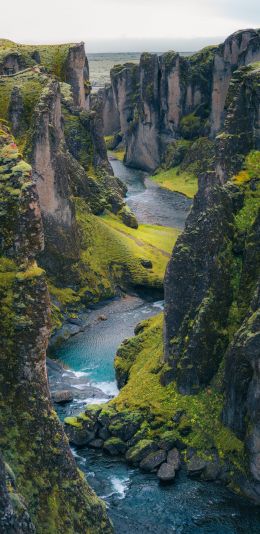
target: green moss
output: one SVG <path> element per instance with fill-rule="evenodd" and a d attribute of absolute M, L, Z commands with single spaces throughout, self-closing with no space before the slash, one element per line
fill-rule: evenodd
<path fill-rule="evenodd" d="M 64 423 L 68 425 L 73 426 L 77 428 L 82 428 L 82 423 L 83 422 L 79 421 L 79 417 L 67 417 L 64 419 Z"/>
<path fill-rule="evenodd" d="M 198 181 L 196 176 L 184 171 L 182 172 L 179 167 L 175 167 L 170 169 L 166 171 L 159 172 L 155 175 L 150 178 L 164 188 L 181 193 L 190 198 L 193 198 L 197 191 L 198 187 Z"/>
<path fill-rule="evenodd" d="M 119 413 L 140 411 L 150 415 L 145 419 L 155 421 L 149 424 L 149 436 L 162 439 L 169 437 L 175 439 L 179 438 L 188 446 L 194 447 L 202 453 L 211 448 L 216 448 L 221 459 L 230 461 L 236 466 L 245 464 L 243 443 L 228 429 L 221 424 L 221 414 L 223 406 L 223 395 L 212 387 L 200 392 L 196 395 L 184 396 L 179 393 L 174 382 L 165 387 L 161 383 L 161 375 L 165 370 L 163 362 L 163 341 L 162 328 L 163 318 L 161 314 L 149 320 L 146 328 L 137 335 L 138 342 L 131 341 L 122 346 L 122 358 L 127 359 L 126 354 L 129 347 L 129 359 L 132 363 L 128 370 L 128 383 L 121 389 L 117 398 L 110 402 L 108 406 L 114 407 Z M 179 423 L 173 423 L 173 416 L 181 411 L 183 415 Z M 190 426 L 189 435 L 181 436 L 180 432 Z M 120 355 L 116 357 L 120 360 Z"/>
<path fill-rule="evenodd" d="M 123 161 L 125 156 L 125 149 L 123 148 L 117 148 L 115 149 L 110 151 L 110 154 L 116 159 Z"/>
<path fill-rule="evenodd" d="M 30 264 L 26 270 L 18 272 L 16 276 L 18 280 L 23 280 L 32 279 L 36 277 L 42 276 L 44 272 L 37 264 L 35 261 L 34 263 Z"/>
<path fill-rule="evenodd" d="M 250 229 L 256 217 L 260 207 L 260 184 L 259 180 L 260 172 L 260 151 L 251 151 L 245 159 L 244 168 L 238 175 L 233 178 L 234 182 L 241 187 L 245 195 L 243 208 L 238 212 L 235 218 L 235 224 L 239 230 L 245 232 Z M 255 183 L 252 187 L 252 179 Z"/>
<path fill-rule="evenodd" d="M 186 139 L 193 139 L 197 137 L 201 134 L 202 130 L 202 126 L 200 117 L 196 116 L 194 112 L 190 114 L 185 116 L 181 118 L 180 125 L 180 131 L 182 136 Z"/>
<path fill-rule="evenodd" d="M 77 218 L 81 231 L 82 241 L 81 267 L 82 285 L 81 296 L 88 295 L 93 301 L 103 296 L 110 296 L 115 293 L 115 288 L 118 284 L 122 287 L 136 286 L 155 287 L 161 288 L 166 265 L 168 261 L 170 251 L 178 234 L 177 230 L 142 225 L 136 230 L 127 227 L 114 217 L 110 215 L 99 217 L 87 213 L 82 204 L 78 203 Z M 147 269 L 141 264 L 144 259 L 152 261 L 152 269 Z"/>
<path fill-rule="evenodd" d="M 70 48 L 74 46 L 73 44 L 37 45 L 23 45 L 2 40 L 0 43 L 0 62 L 2 62 L 6 56 L 12 53 L 16 53 L 20 57 L 21 63 L 26 67 L 31 67 L 37 65 L 36 54 L 37 53 L 40 60 L 40 64 L 44 66 L 50 74 L 55 75 L 63 81 L 66 81 L 66 65 Z"/>

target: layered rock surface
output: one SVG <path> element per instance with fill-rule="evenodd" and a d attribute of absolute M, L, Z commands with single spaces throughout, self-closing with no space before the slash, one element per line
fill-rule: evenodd
<path fill-rule="evenodd" d="M 260 204 L 259 189 L 260 168 L 259 149 L 259 109 L 260 104 L 259 85 L 259 63 L 237 70 L 231 82 L 226 101 L 227 107 L 224 131 L 217 137 L 216 148 L 215 168 L 200 178 L 198 192 L 184 232 L 177 242 L 166 272 L 165 283 L 165 360 L 170 368 L 165 374 L 165 382 L 176 380 L 180 392 L 190 395 L 217 381 L 225 390 L 225 405 L 222 420 L 246 443 L 250 464 L 249 480 L 240 482 L 245 492 L 259 502 L 260 498 L 259 473 L 259 378 L 257 370 L 259 363 L 259 303 L 258 299 L 259 285 L 259 211 Z"/>
<path fill-rule="evenodd" d="M 103 505 L 90 489 L 78 471 L 61 425 L 52 407 L 48 387 L 46 369 L 46 352 L 50 329 L 50 304 L 44 271 L 37 266 L 36 256 L 43 247 L 43 228 L 36 186 L 32 179 L 32 167 L 22 159 L 15 142 L 5 124 L 1 122 L 0 150 L 1 168 L 1 222 L 0 251 L 1 285 L 0 290 L 1 312 L 0 318 L 1 330 L 0 393 L 1 409 L 0 416 L 1 438 L 1 452 L 9 467 L 4 467 L 0 461 L 1 481 L 1 505 L 0 522 L 3 532 L 62 532 L 67 529 L 76 532 L 111 532 Z"/>
<path fill-rule="evenodd" d="M 250 29 L 234 33 L 221 45 L 206 48 L 187 58 L 173 52 L 168 52 L 158 57 L 154 54 L 142 54 L 139 66 L 132 64 L 114 67 L 111 72 L 111 88 L 107 87 L 103 95 L 103 113 L 106 135 L 120 131 L 124 138 L 126 149 L 125 162 L 129 165 L 153 172 L 164 160 L 165 151 L 169 143 L 176 138 L 193 139 L 207 134 L 213 139 L 223 126 L 225 115 L 225 104 L 230 81 L 234 72 L 237 68 L 260 59 L 260 39 L 258 31 Z"/>

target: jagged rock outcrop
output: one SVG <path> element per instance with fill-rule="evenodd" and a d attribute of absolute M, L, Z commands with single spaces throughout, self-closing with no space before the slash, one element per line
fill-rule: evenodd
<path fill-rule="evenodd" d="M 58 77 L 60 81 L 66 82 L 71 85 L 75 105 L 84 108 L 88 107 L 88 97 L 90 92 L 89 73 L 88 61 L 85 52 L 85 47 L 83 42 L 74 44 L 54 45 L 22 45 L 3 39 L 0 42 L 0 75 L 12 75 L 27 68 L 40 64 L 44 66 L 49 73 Z"/>
<path fill-rule="evenodd" d="M 250 30 L 239 31 L 229 36 L 223 44 L 218 47 L 214 56 L 213 77 L 212 86 L 211 109 L 211 115 L 210 119 L 211 125 L 211 135 L 215 135 L 222 128 L 225 115 L 225 103 L 230 81 L 234 71 L 239 67 L 260 60 L 259 31 L 248 29 Z"/>
<path fill-rule="evenodd" d="M 36 530 L 30 518 L 28 511 L 22 498 L 16 491 L 15 480 L 14 474 L 8 465 L 4 463 L 0 455 L 0 524 L 1 532 L 9 534 L 35 534 Z"/>
<path fill-rule="evenodd" d="M 158 57 L 154 54 L 142 54 L 139 66 L 128 64 L 116 67 L 111 72 L 111 89 L 107 88 L 103 96 L 103 114 L 106 131 L 111 134 L 121 130 L 126 147 L 125 164 L 153 172 L 164 160 L 166 148 L 176 138 L 192 139 L 210 135 L 213 139 L 224 125 L 226 97 L 233 72 L 239 67 L 244 66 L 260 59 L 260 35 L 258 30 L 249 29 L 234 33 L 221 45 L 208 47 L 189 57 L 183 57 L 174 52 L 168 52 Z M 119 115 L 120 127 L 116 127 Z"/>
<path fill-rule="evenodd" d="M 78 532 L 111 532 L 104 507 L 87 485 L 77 468 L 60 423 L 51 404 L 46 372 L 46 352 L 50 329 L 50 304 L 44 271 L 36 265 L 35 257 L 43 246 L 43 230 L 36 186 L 32 179 L 32 167 L 22 160 L 15 142 L 5 125 L 1 123 L 0 152 L 1 173 L 0 252 L 0 309 L 1 343 L 0 376 L 0 395 L 1 409 L 0 416 L 1 454 L 14 473 L 17 498 L 13 490 L 12 505 L 10 501 L 10 483 L 6 489 L 6 474 L 1 462 L 1 503 L 3 507 L 0 513 L 0 523 L 10 529 L 2 532 L 34 532 L 33 523 L 38 533 L 73 531 Z M 19 530 L 19 522 L 23 515 L 23 526 Z M 23 501 L 19 504 L 20 494 Z"/>
<path fill-rule="evenodd" d="M 55 50 L 50 47 L 39 47 L 41 61 L 46 60 L 49 73 L 60 72 L 59 79 L 67 78 L 71 84 L 59 81 L 51 75 L 46 73 L 46 66 L 33 67 L 9 77 L 5 76 L 0 79 L 4 91 L 0 103 L 0 115 L 9 120 L 15 134 L 33 168 L 33 176 L 37 186 L 44 225 L 45 241 L 45 248 L 40 258 L 41 264 L 59 285 L 73 284 L 78 287 L 84 280 L 78 267 L 80 261 L 81 247 L 76 215 L 75 202 L 71 197 L 81 197 L 93 213 L 99 214 L 107 208 L 115 213 L 121 210 L 124 204 L 123 198 L 127 190 L 114 175 L 108 160 L 103 134 L 102 120 L 99 111 L 98 104 L 90 111 L 83 107 L 83 86 L 87 77 L 87 63 L 83 44 L 58 47 L 60 65 L 51 63 Z M 26 58 L 31 49 L 21 47 L 21 52 Z"/>
<path fill-rule="evenodd" d="M 119 114 L 115 100 L 113 91 L 113 87 L 108 84 L 103 88 L 98 91 L 98 96 L 102 103 L 102 110 L 101 117 L 103 121 L 103 135 L 108 136 L 112 135 L 116 132 L 120 131 L 120 121 Z"/>
<path fill-rule="evenodd" d="M 259 434 L 260 425 L 259 408 L 259 303 L 258 297 L 259 265 L 259 212 L 260 204 L 259 187 L 260 169 L 259 136 L 259 118 L 260 104 L 259 85 L 260 73 L 258 63 L 237 70 L 231 81 L 226 101 L 227 107 L 224 131 L 218 136 L 216 144 L 216 155 L 212 170 L 199 178 L 199 190 L 182 236 L 178 239 L 165 275 L 165 360 L 169 366 L 164 375 L 164 383 L 175 380 L 180 392 L 187 394 L 196 393 L 216 380 L 221 383 L 225 397 L 223 420 L 246 444 L 250 465 L 250 472 L 246 478 L 241 477 L 238 483 L 245 493 L 260 503 Z"/>

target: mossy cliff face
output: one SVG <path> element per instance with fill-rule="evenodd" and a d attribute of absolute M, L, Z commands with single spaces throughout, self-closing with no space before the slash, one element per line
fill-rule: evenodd
<path fill-rule="evenodd" d="M 228 106 L 224 132 L 217 139 L 215 164 L 216 170 L 201 176 L 192 211 L 188 218 L 184 232 L 177 242 L 165 275 L 165 360 L 170 368 L 164 373 L 164 383 L 175 381 L 180 392 L 189 395 L 200 391 L 216 381 L 220 382 L 225 394 L 223 421 L 245 442 L 250 465 L 249 479 L 240 481 L 243 491 L 256 501 L 260 501 L 259 442 L 259 431 L 260 425 L 258 403 L 259 376 L 257 370 L 259 363 L 258 317 L 259 243 L 259 209 L 260 205 L 259 186 L 260 165 L 259 138 L 259 65 L 254 64 L 235 72 L 227 97 Z"/>
<path fill-rule="evenodd" d="M 36 66 L 9 76 L 1 76 L 0 115 L 9 121 L 18 143 L 32 165 L 34 179 L 37 185 L 44 226 L 45 248 L 39 260 L 55 284 L 61 286 L 72 285 L 75 289 L 83 284 L 78 267 L 81 253 L 80 234 L 75 215 L 75 203 L 73 197 L 82 197 L 86 202 L 86 210 L 98 214 L 102 213 L 105 209 L 109 209 L 115 213 L 123 208 L 125 189 L 119 180 L 114 177 L 107 156 L 98 109 L 90 111 L 84 109 L 76 99 L 73 83 L 67 75 L 61 73 L 59 78 L 69 80 L 71 84 L 59 81 L 53 76 L 52 49 L 47 47 L 40 51 L 42 60 L 46 61 L 46 66 Z M 68 46 L 64 48 L 64 68 L 70 61 L 70 71 L 77 72 L 85 56 L 84 47 Z M 78 48 L 80 48 L 80 60 L 78 56 Z"/>
<path fill-rule="evenodd" d="M 43 247 L 43 230 L 36 186 L 32 180 L 32 169 L 20 156 L 15 142 L 5 125 L 1 123 L 0 151 L 1 167 L 1 225 L 0 292 L 1 310 L 0 323 L 1 327 L 0 398 L 1 407 L 0 416 L 1 435 L 0 439 L 1 453 L 7 465 L 4 471 L 1 463 L 1 502 L 4 508 L 0 515 L 1 526 L 8 532 L 23 532 L 26 525 L 26 532 L 34 532 L 33 524 L 38 533 L 75 532 L 111 532 L 104 507 L 89 488 L 77 468 L 61 426 L 50 402 L 46 371 L 46 354 L 50 325 L 50 302 L 43 270 L 38 267 L 34 257 Z M 20 520 L 25 526 L 18 530 Z"/>
<path fill-rule="evenodd" d="M 187 58 L 170 51 L 159 57 L 152 54 L 142 54 L 139 66 L 130 69 L 128 65 L 115 67 L 111 72 L 111 91 L 107 88 L 104 96 L 104 114 L 110 109 L 110 116 L 116 119 L 110 121 L 123 135 L 126 146 L 125 161 L 128 165 L 152 171 L 165 161 L 165 156 L 169 143 L 176 139 L 194 140 L 200 137 L 209 136 L 213 139 L 223 126 L 225 115 L 225 103 L 230 81 L 235 70 L 239 67 L 260 59 L 260 41 L 259 32 L 255 30 L 243 30 L 232 35 L 221 45 L 208 47 Z M 116 127 L 119 113 L 120 128 Z M 110 135 L 116 131 L 109 131 L 106 135 Z M 106 126 L 108 117 L 104 118 Z M 109 102 L 105 101 L 108 94 Z M 131 93 L 132 99 L 128 99 Z"/>
<path fill-rule="evenodd" d="M 88 62 L 85 53 L 84 43 L 57 45 L 22 45 L 6 40 L 0 40 L 0 75 L 12 75 L 22 70 L 38 65 L 42 65 L 46 68 L 48 73 L 56 77 L 61 81 L 67 82 L 71 85 L 73 94 L 74 104 L 83 108 L 87 107 L 90 88 L 89 81 L 89 73 Z"/>
<path fill-rule="evenodd" d="M 221 412 L 223 408 L 223 395 L 217 387 L 210 387 L 196 395 L 186 396 L 179 393 L 174 382 L 164 386 L 161 381 L 165 368 L 163 361 L 163 315 L 141 322 L 136 328 L 136 336 L 123 342 L 116 355 L 115 364 L 118 383 L 121 388 L 118 396 L 106 405 L 87 406 L 84 412 L 75 417 L 65 418 L 65 429 L 72 443 L 94 446 L 113 456 L 123 456 L 129 464 L 140 467 L 143 471 L 157 473 L 158 479 L 162 480 L 173 481 L 178 470 L 184 466 L 190 476 L 198 476 L 205 480 L 220 480 L 233 489 L 237 485 L 236 480 L 242 477 L 246 478 L 244 446 L 242 441 L 236 437 L 234 433 L 221 422 Z"/>

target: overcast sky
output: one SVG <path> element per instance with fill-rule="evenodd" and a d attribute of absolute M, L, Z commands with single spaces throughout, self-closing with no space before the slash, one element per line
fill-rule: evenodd
<path fill-rule="evenodd" d="M 86 42 L 86 47 L 88 52 L 138 51 L 145 50 L 162 51 L 172 48 L 179 50 L 195 50 L 206 44 L 218 43 L 222 38 L 239 29 L 260 26 L 260 17 L 259 0 L 72 0 L 1 0 L 0 37 L 26 43 L 52 43 L 82 40 Z"/>

